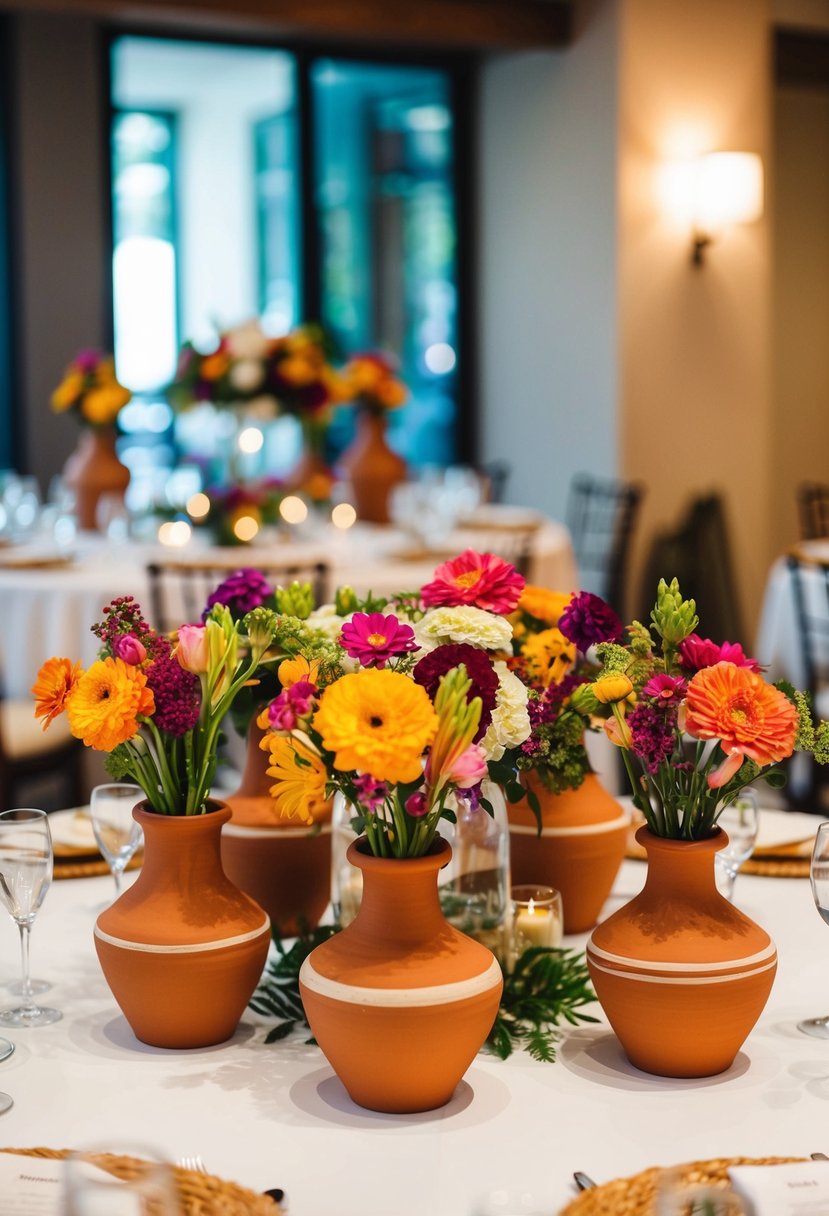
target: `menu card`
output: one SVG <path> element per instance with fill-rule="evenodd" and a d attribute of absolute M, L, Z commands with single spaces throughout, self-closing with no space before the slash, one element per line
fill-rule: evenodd
<path fill-rule="evenodd" d="M 825 1216 L 829 1211 L 829 1163 L 820 1161 L 806 1161 L 794 1163 L 771 1165 L 754 1165 L 732 1166 L 728 1172 L 734 1189 L 740 1197 L 751 1205 L 748 1209 L 750 1216 Z"/>
<path fill-rule="evenodd" d="M 64 1163 L 59 1159 L 0 1153 L 0 1216 L 60 1216 L 63 1211 Z M 85 1216 L 140 1216 L 140 1197 L 125 1188 L 122 1194 L 108 1187 L 105 1192 L 84 1196 L 83 1209 Z M 84 1165 L 91 1179 L 97 1176 L 109 1183 L 114 1183 L 113 1176 L 90 1165 Z"/>

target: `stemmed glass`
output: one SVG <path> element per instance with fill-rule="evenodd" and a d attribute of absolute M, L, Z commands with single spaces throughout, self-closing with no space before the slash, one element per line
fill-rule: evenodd
<path fill-rule="evenodd" d="M 814 901 L 820 915 L 825 922 L 829 924 L 829 822 L 820 824 L 817 831 L 813 848 L 810 866 L 810 879 Z M 802 1020 L 797 1023 L 798 1029 L 812 1037 L 829 1038 L 829 1015 Z"/>
<path fill-rule="evenodd" d="M 39 809 L 20 808 L 0 812 L 0 898 L 20 930 L 23 993 L 21 1006 L 0 1011 L 0 1025 L 23 1027 L 50 1024 L 60 1019 L 62 1015 L 56 1008 L 38 1007 L 34 1000 L 29 978 L 29 940 L 31 927 L 51 882 L 53 867 L 52 840 L 46 813 Z"/>
<path fill-rule="evenodd" d="M 11 1056 L 14 1051 L 14 1045 L 8 1040 L 4 1038 L 0 1038 L 0 1063 Z M 13 1099 L 10 1095 L 0 1090 L 0 1114 L 5 1113 L 13 1104 Z"/>
<path fill-rule="evenodd" d="M 122 887 L 122 875 L 127 865 L 143 841 L 143 834 L 140 826 L 132 816 L 133 809 L 145 795 L 139 786 L 127 783 L 110 783 L 93 787 L 90 799 L 90 814 L 93 831 L 97 844 L 115 879 L 116 895 L 120 894 Z"/>
<path fill-rule="evenodd" d="M 718 822 L 729 838 L 726 847 L 716 854 L 715 866 L 718 890 L 731 901 L 738 871 L 751 854 L 757 839 L 759 827 L 759 816 L 755 794 L 745 789 L 736 800 L 719 815 Z"/>

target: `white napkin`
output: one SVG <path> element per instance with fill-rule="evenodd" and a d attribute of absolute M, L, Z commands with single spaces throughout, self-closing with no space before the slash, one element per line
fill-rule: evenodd
<path fill-rule="evenodd" d="M 749 1204 L 749 1216 L 826 1216 L 829 1211 L 829 1162 L 804 1161 L 795 1163 L 774 1165 L 744 1165 L 731 1167 L 728 1172 L 734 1189 L 741 1198 Z"/>

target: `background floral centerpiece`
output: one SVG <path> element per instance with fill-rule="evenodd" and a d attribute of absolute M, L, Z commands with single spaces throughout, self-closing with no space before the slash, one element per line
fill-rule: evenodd
<path fill-rule="evenodd" d="M 390 518 L 389 498 L 393 488 L 405 479 L 407 474 L 406 461 L 386 442 L 387 417 L 404 404 L 408 396 L 407 386 L 397 376 L 392 358 L 380 353 L 367 352 L 355 355 L 346 364 L 343 373 L 348 399 L 354 402 L 358 410 L 356 435 L 340 458 L 340 465 L 350 480 L 354 502 L 359 517 L 370 522 L 387 523 Z"/>
<path fill-rule="evenodd" d="M 57 413 L 72 413 L 87 427 L 112 427 L 116 422 L 119 412 L 131 399 L 132 393 L 117 380 L 113 356 L 93 349 L 80 351 L 66 369 L 62 380 L 51 396 L 51 408 Z"/>
<path fill-rule="evenodd" d="M 279 507 L 288 490 L 281 480 L 274 478 L 264 478 L 257 481 L 218 486 L 207 486 L 204 492 L 209 502 L 207 513 L 194 520 L 196 524 L 210 529 L 218 544 L 232 546 L 249 544 L 258 537 L 263 527 L 277 526 L 280 521 Z"/>

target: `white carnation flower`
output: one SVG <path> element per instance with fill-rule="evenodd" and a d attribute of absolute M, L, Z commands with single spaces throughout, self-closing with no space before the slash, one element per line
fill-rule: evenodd
<path fill-rule="evenodd" d="M 503 617 L 472 606 L 437 607 L 428 611 L 414 627 L 416 638 L 423 651 L 431 651 L 440 645 L 451 642 L 468 644 L 487 650 L 512 651 L 512 627 L 509 621 Z"/>
<path fill-rule="evenodd" d="M 226 344 L 228 352 L 233 358 L 243 360 L 260 360 L 264 358 L 268 349 L 268 339 L 259 325 L 258 321 L 252 320 L 226 333 Z"/>
<path fill-rule="evenodd" d="M 339 636 L 345 619 L 337 614 L 335 604 L 325 604 L 312 611 L 305 622 L 309 627 L 319 630 L 332 640 L 336 640 Z"/>
<path fill-rule="evenodd" d="M 264 378 L 264 370 L 261 361 L 250 359 L 242 359 L 232 365 L 228 374 L 229 381 L 238 392 L 249 393 L 260 387 Z"/>
<path fill-rule="evenodd" d="M 497 760 L 502 757 L 506 749 L 516 747 L 529 737 L 531 725 L 527 708 L 528 689 L 503 661 L 497 659 L 493 665 L 499 679 L 499 688 L 496 695 L 496 705 L 493 711 L 491 721 L 480 743 L 487 759 Z"/>

